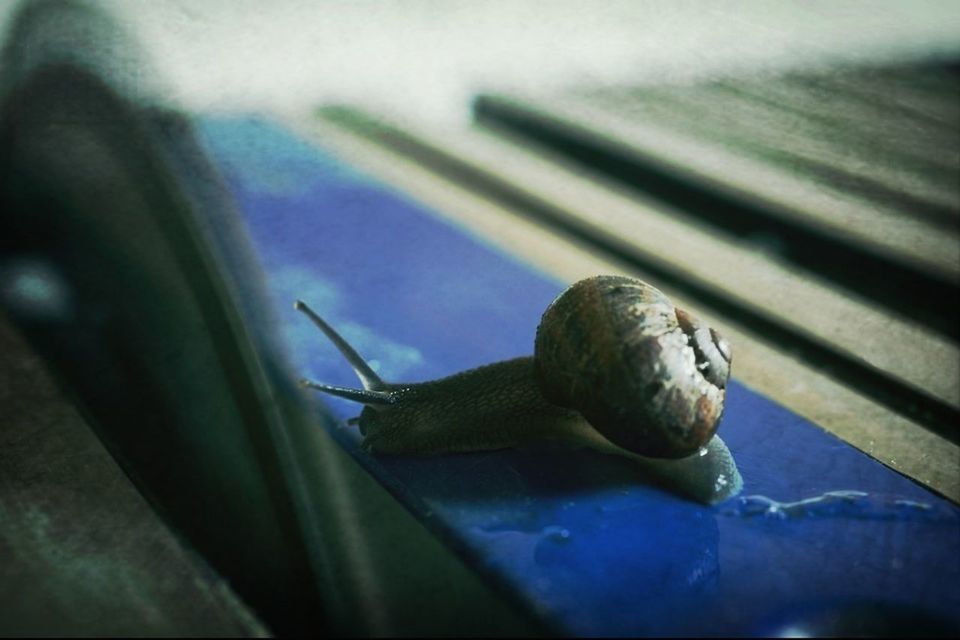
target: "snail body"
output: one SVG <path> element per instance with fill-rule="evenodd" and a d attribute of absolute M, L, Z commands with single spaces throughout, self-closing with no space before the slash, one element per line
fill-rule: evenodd
<path fill-rule="evenodd" d="M 739 475 L 726 447 L 715 435 L 722 414 L 731 349 L 719 335 L 690 314 L 675 308 L 663 293 L 641 280 L 619 276 L 598 276 L 575 283 L 550 304 L 538 325 L 534 356 L 498 362 L 427 382 L 403 384 L 385 383 L 331 327 L 301 301 L 296 303 L 342 352 L 361 379 L 364 389 L 351 389 L 302 380 L 304 386 L 364 403 L 365 407 L 356 421 L 364 438 L 362 446 L 369 451 L 387 454 L 432 454 L 500 449 L 551 440 L 632 458 L 652 474 L 671 476 L 678 472 L 687 478 L 707 474 L 683 491 L 708 503 L 739 489 Z M 723 479 L 716 491 L 702 488 L 718 478 Z"/>
<path fill-rule="evenodd" d="M 516 447 L 529 441 L 564 438 L 572 431 L 570 425 L 581 419 L 578 412 L 549 403 L 538 390 L 534 377 L 534 362 L 532 357 L 523 357 L 487 365 L 428 382 L 405 385 L 388 385 L 398 401 L 386 406 L 366 406 L 357 421 L 364 440 L 363 447 L 373 452 L 389 454 L 415 453 L 428 454 L 451 453 Z"/>

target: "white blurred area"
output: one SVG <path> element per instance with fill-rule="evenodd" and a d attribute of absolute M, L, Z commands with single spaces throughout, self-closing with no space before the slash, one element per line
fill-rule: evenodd
<path fill-rule="evenodd" d="M 103 0 L 101 4 L 137 37 L 176 101 L 194 111 L 301 112 L 321 103 L 348 101 L 398 117 L 423 119 L 437 125 L 466 123 L 471 99 L 480 90 L 513 89 L 544 91 L 570 85 L 672 81 L 681 82 L 712 76 L 873 61 L 911 61 L 926 58 L 944 58 L 960 54 L 960 0 L 789 1 L 599 0 L 386 1 L 252 0 Z M 13 2 L 0 11 L 0 21 L 7 22 Z"/>

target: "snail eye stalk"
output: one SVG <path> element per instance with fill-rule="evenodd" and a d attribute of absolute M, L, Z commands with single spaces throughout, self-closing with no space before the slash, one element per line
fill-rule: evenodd
<path fill-rule="evenodd" d="M 318 327 L 337 348 L 346 359 L 360 380 L 365 390 L 372 391 L 382 391 L 387 389 L 388 385 L 384 383 L 368 364 L 353 348 L 349 343 L 345 340 L 325 321 L 304 302 L 297 300 L 294 304 L 294 309 L 302 312 Z"/>
<path fill-rule="evenodd" d="M 369 405 L 386 405 L 393 404 L 397 401 L 395 395 L 389 392 L 364 389 L 358 389 L 329 385 L 302 378 L 299 382 L 300 386 L 320 391 L 328 394 Z"/>
<path fill-rule="evenodd" d="M 393 404 L 398 400 L 396 395 L 388 390 L 389 386 L 381 380 L 364 359 L 325 321 L 304 302 L 297 300 L 294 305 L 295 309 L 305 314 L 328 338 L 338 349 L 351 366 L 363 385 L 363 389 L 334 386 L 305 379 L 299 381 L 300 386 L 320 391 L 335 396 L 362 403 L 368 406 L 381 406 Z"/>

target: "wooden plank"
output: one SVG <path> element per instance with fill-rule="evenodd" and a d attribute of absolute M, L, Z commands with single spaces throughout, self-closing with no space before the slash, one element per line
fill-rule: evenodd
<path fill-rule="evenodd" d="M 924 217 L 956 236 L 960 210 L 960 187 L 957 167 L 935 171 L 881 149 L 871 139 L 858 139 L 847 134 L 847 130 L 829 126 L 749 99 L 717 83 L 687 88 L 641 87 L 628 91 L 602 91 L 585 93 L 584 97 L 611 111 L 638 120 L 650 120 L 693 133 L 724 148 L 781 166 L 784 170 L 807 176 L 809 180 L 824 182 L 863 199 L 863 206 L 883 209 L 906 216 Z"/>
<path fill-rule="evenodd" d="M 811 369 L 786 351 L 761 341 L 732 324 L 721 319 L 669 287 L 663 289 L 678 303 L 706 317 L 736 345 L 735 375 L 751 387 L 771 397 L 877 459 L 954 500 L 960 500 L 960 447 L 820 372 Z M 335 150 L 342 157 L 430 206 L 433 213 L 444 216 L 502 248 L 563 279 L 572 280 L 601 272 L 626 273 L 651 279 L 647 273 L 590 251 L 575 237 L 503 207 L 412 162 L 402 154 L 327 121 L 299 117 L 288 120 L 291 127 Z"/>
<path fill-rule="evenodd" d="M 913 67 L 841 70 L 835 73 L 815 74 L 791 74 L 784 80 L 799 86 L 818 88 L 842 97 L 853 97 L 864 107 L 872 105 L 882 117 L 883 112 L 903 116 L 904 124 L 908 121 L 920 119 L 922 124 L 940 125 L 930 131 L 952 131 L 955 135 L 960 124 L 960 78 L 955 72 L 944 66 L 932 65 L 928 67 Z"/>
<path fill-rule="evenodd" d="M 177 538 L 141 496 L 68 399 L 57 388 L 45 366 L 4 317 L 0 316 L 0 399 L 4 419 L 0 423 L 0 635 L 101 636 L 218 636 L 267 637 L 269 633 L 231 588 L 204 560 Z"/>
<path fill-rule="evenodd" d="M 587 100 L 574 98 L 570 100 L 549 101 L 539 98 L 525 98 L 523 104 L 539 114 L 575 131 L 582 131 L 625 149 L 652 158 L 671 171 L 708 185 L 721 192 L 736 193 L 736 197 L 755 201 L 769 211 L 790 220 L 813 227 L 852 246 L 860 246 L 892 260 L 909 264 L 936 277 L 955 283 L 960 281 L 960 245 L 954 235 L 924 221 L 877 209 L 864 208 L 861 199 L 827 185 L 812 182 L 763 162 L 725 150 L 674 128 L 612 114 Z"/>
<path fill-rule="evenodd" d="M 862 94 L 864 81 L 838 78 L 826 75 L 813 77 L 800 74 L 772 80 L 727 80 L 716 83 L 720 89 L 769 108 L 812 122 L 835 132 L 836 136 L 868 145 L 884 155 L 889 155 L 945 177 L 960 168 L 960 156 L 957 149 L 960 122 L 949 117 L 929 119 L 920 117 L 916 110 L 897 108 L 896 96 L 887 95 L 878 88 L 870 94 Z M 945 95 L 941 92 L 936 100 L 943 100 Z"/>

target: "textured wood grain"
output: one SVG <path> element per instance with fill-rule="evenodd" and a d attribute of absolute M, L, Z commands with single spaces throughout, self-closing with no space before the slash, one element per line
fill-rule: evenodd
<path fill-rule="evenodd" d="M 902 216 L 899 211 L 864 203 L 862 198 L 824 182 L 814 182 L 755 158 L 707 142 L 677 126 L 653 118 L 641 119 L 606 109 L 592 100 L 572 96 L 567 100 L 525 99 L 523 105 L 536 111 L 538 115 L 576 131 L 586 131 L 583 123 L 589 123 L 589 134 L 629 153 L 651 158 L 666 170 L 690 177 L 720 192 L 737 193 L 737 197 L 775 211 L 784 219 L 808 225 L 845 242 L 903 262 L 934 276 L 955 282 L 960 275 L 960 253 L 955 232 L 947 231 L 920 218 Z"/>

